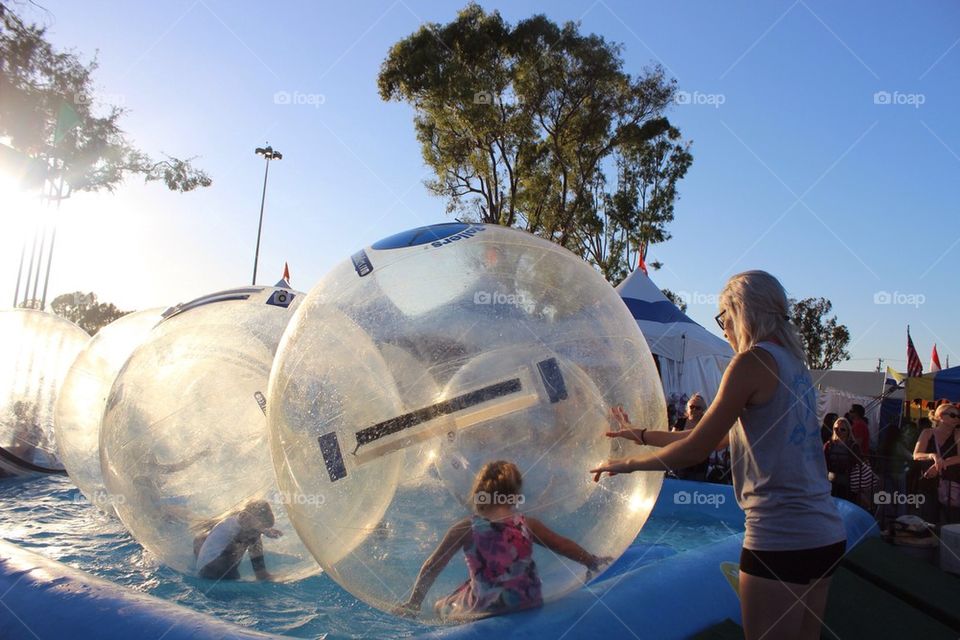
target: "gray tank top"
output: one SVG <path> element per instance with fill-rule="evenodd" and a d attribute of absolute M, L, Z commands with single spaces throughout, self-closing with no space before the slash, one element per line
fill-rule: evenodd
<path fill-rule="evenodd" d="M 746 407 L 730 433 L 732 477 L 737 501 L 746 514 L 745 548 L 760 551 L 779 551 L 809 549 L 833 544 L 846 539 L 845 526 L 832 499 L 820 434 L 820 425 L 816 415 L 816 396 L 808 369 L 784 348 L 768 341 L 756 345 L 772 355 L 777 365 L 779 382 L 773 397 L 764 404 Z"/>

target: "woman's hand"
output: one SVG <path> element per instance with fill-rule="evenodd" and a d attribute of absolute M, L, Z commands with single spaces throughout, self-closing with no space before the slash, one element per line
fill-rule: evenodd
<path fill-rule="evenodd" d="M 939 471 L 936 466 L 932 466 L 922 475 L 926 479 L 930 479 L 935 478 L 939 476 Z"/>
<path fill-rule="evenodd" d="M 621 430 L 628 430 L 632 429 L 632 425 L 629 419 L 629 417 L 622 405 L 616 405 L 611 410 L 611 416 L 617 423 Z"/>
<path fill-rule="evenodd" d="M 597 483 L 605 472 L 611 477 L 620 473 L 629 473 L 635 470 L 633 466 L 633 460 L 629 459 L 621 460 L 609 460 L 599 467 L 590 470 L 594 475 L 594 481 Z"/>
<path fill-rule="evenodd" d="M 618 431 L 606 431 L 605 435 L 610 438 L 622 438 L 633 441 L 638 444 L 645 444 L 643 441 L 643 433 L 646 429 L 633 429 L 627 414 L 621 405 L 617 405 L 611 409 L 611 416 L 616 422 L 618 426 Z"/>

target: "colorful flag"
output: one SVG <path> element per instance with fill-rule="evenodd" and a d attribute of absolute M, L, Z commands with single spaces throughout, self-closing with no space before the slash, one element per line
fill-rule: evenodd
<path fill-rule="evenodd" d="M 908 326 L 907 333 L 908 340 L 907 343 L 907 373 L 909 377 L 918 377 L 922 375 L 922 364 L 912 341 Z"/>
<path fill-rule="evenodd" d="M 905 377 L 901 374 L 887 365 L 886 372 L 885 386 L 897 388 L 903 384 Z"/>
<path fill-rule="evenodd" d="M 930 364 L 929 368 L 930 372 L 934 372 L 939 371 L 942 369 L 937 351 L 936 344 L 934 344 L 931 356 Z"/>
<path fill-rule="evenodd" d="M 638 268 L 646 275 L 648 275 L 648 271 L 645 262 L 645 256 L 646 244 L 642 244 L 638 256 Z"/>

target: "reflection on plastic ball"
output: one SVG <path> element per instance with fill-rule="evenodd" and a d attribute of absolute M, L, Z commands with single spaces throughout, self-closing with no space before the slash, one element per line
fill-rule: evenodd
<path fill-rule="evenodd" d="M 658 474 L 629 474 L 595 485 L 586 471 L 604 457 L 622 455 L 622 443 L 606 438 L 610 407 L 621 402 L 636 420 L 653 425 L 665 423 L 665 406 L 655 365 L 639 329 L 617 294 L 590 266 L 558 246 L 525 233 L 501 227 L 449 224 L 417 229 L 380 241 L 334 269 L 311 291 L 289 324 L 271 374 L 268 413 L 274 462 L 281 492 L 324 499 L 293 501 L 289 513 L 300 536 L 329 575 L 365 602 L 388 610 L 407 598 L 421 566 L 453 523 L 469 514 L 473 502 L 468 494 L 477 471 L 486 462 L 502 458 L 517 463 L 524 477 L 523 511 L 599 556 L 618 556 L 630 544 L 648 516 L 661 482 Z M 585 567 L 538 547 L 534 558 L 547 601 L 584 584 Z M 467 577 L 462 560 L 454 558 L 440 575 L 424 602 L 421 617 L 430 618 L 431 602 L 454 591 Z"/>
<path fill-rule="evenodd" d="M 90 341 L 74 362 L 65 380 L 56 405 L 55 428 L 60 458 L 70 478 L 90 501 L 106 512 L 113 513 L 113 508 L 106 493 L 100 466 L 99 443 L 100 424 L 109 392 L 118 373 L 135 348 L 143 342 L 152 329 L 161 319 L 162 308 L 128 314 L 103 327 Z"/>
<path fill-rule="evenodd" d="M 54 425 L 54 411 L 57 397 L 71 364 L 90 339 L 87 333 L 72 323 L 56 315 L 34 310 L 17 309 L 0 311 L 0 476 L 5 473 L 22 474 L 34 472 L 63 472 L 63 465 L 58 457 Z"/>
<path fill-rule="evenodd" d="M 252 287 L 207 296 L 167 311 L 164 319 L 128 360 L 111 389 L 101 428 L 101 465 L 108 494 L 117 514 L 135 538 L 166 564 L 185 573 L 200 573 L 207 561 L 218 559 L 203 542 L 225 549 L 231 540 L 261 540 L 267 572 L 276 580 L 299 579 L 318 570 L 316 563 L 300 542 L 285 515 L 285 496 L 277 491 L 267 440 L 265 392 L 273 356 L 283 331 L 302 294 L 281 289 Z M 277 523 L 269 525 L 266 517 L 250 516 L 250 507 L 265 499 Z M 238 565 L 240 577 L 249 577 L 253 566 L 248 557 Z M 281 537 L 256 535 L 277 528 Z"/>

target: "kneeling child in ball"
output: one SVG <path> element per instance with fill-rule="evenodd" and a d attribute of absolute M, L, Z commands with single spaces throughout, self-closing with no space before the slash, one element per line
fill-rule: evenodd
<path fill-rule="evenodd" d="M 522 474 L 514 463 L 505 460 L 486 463 L 476 475 L 471 493 L 475 514 L 459 521 L 450 528 L 437 548 L 422 566 L 409 600 L 393 610 L 400 615 L 416 615 L 429 589 L 458 550 L 463 552 L 470 575 L 467 581 L 449 595 L 435 602 L 436 613 L 445 620 L 463 620 L 538 606 L 542 604 L 541 583 L 533 557 L 533 543 L 538 544 L 584 565 L 593 572 L 611 560 L 592 555 L 575 542 L 554 532 L 538 520 L 518 513 L 517 505 L 522 502 Z"/>
<path fill-rule="evenodd" d="M 271 577 L 266 568 L 263 554 L 262 535 L 275 538 L 283 534 L 278 530 L 273 528 L 274 515 L 268 502 L 261 500 L 252 500 L 240 511 L 210 525 L 202 526 L 203 531 L 194 539 L 194 550 L 197 560 L 197 569 L 200 576 L 207 579 L 226 580 L 240 579 L 239 566 L 245 554 L 249 553 L 250 559 L 256 578 L 260 580 L 267 580 Z"/>

